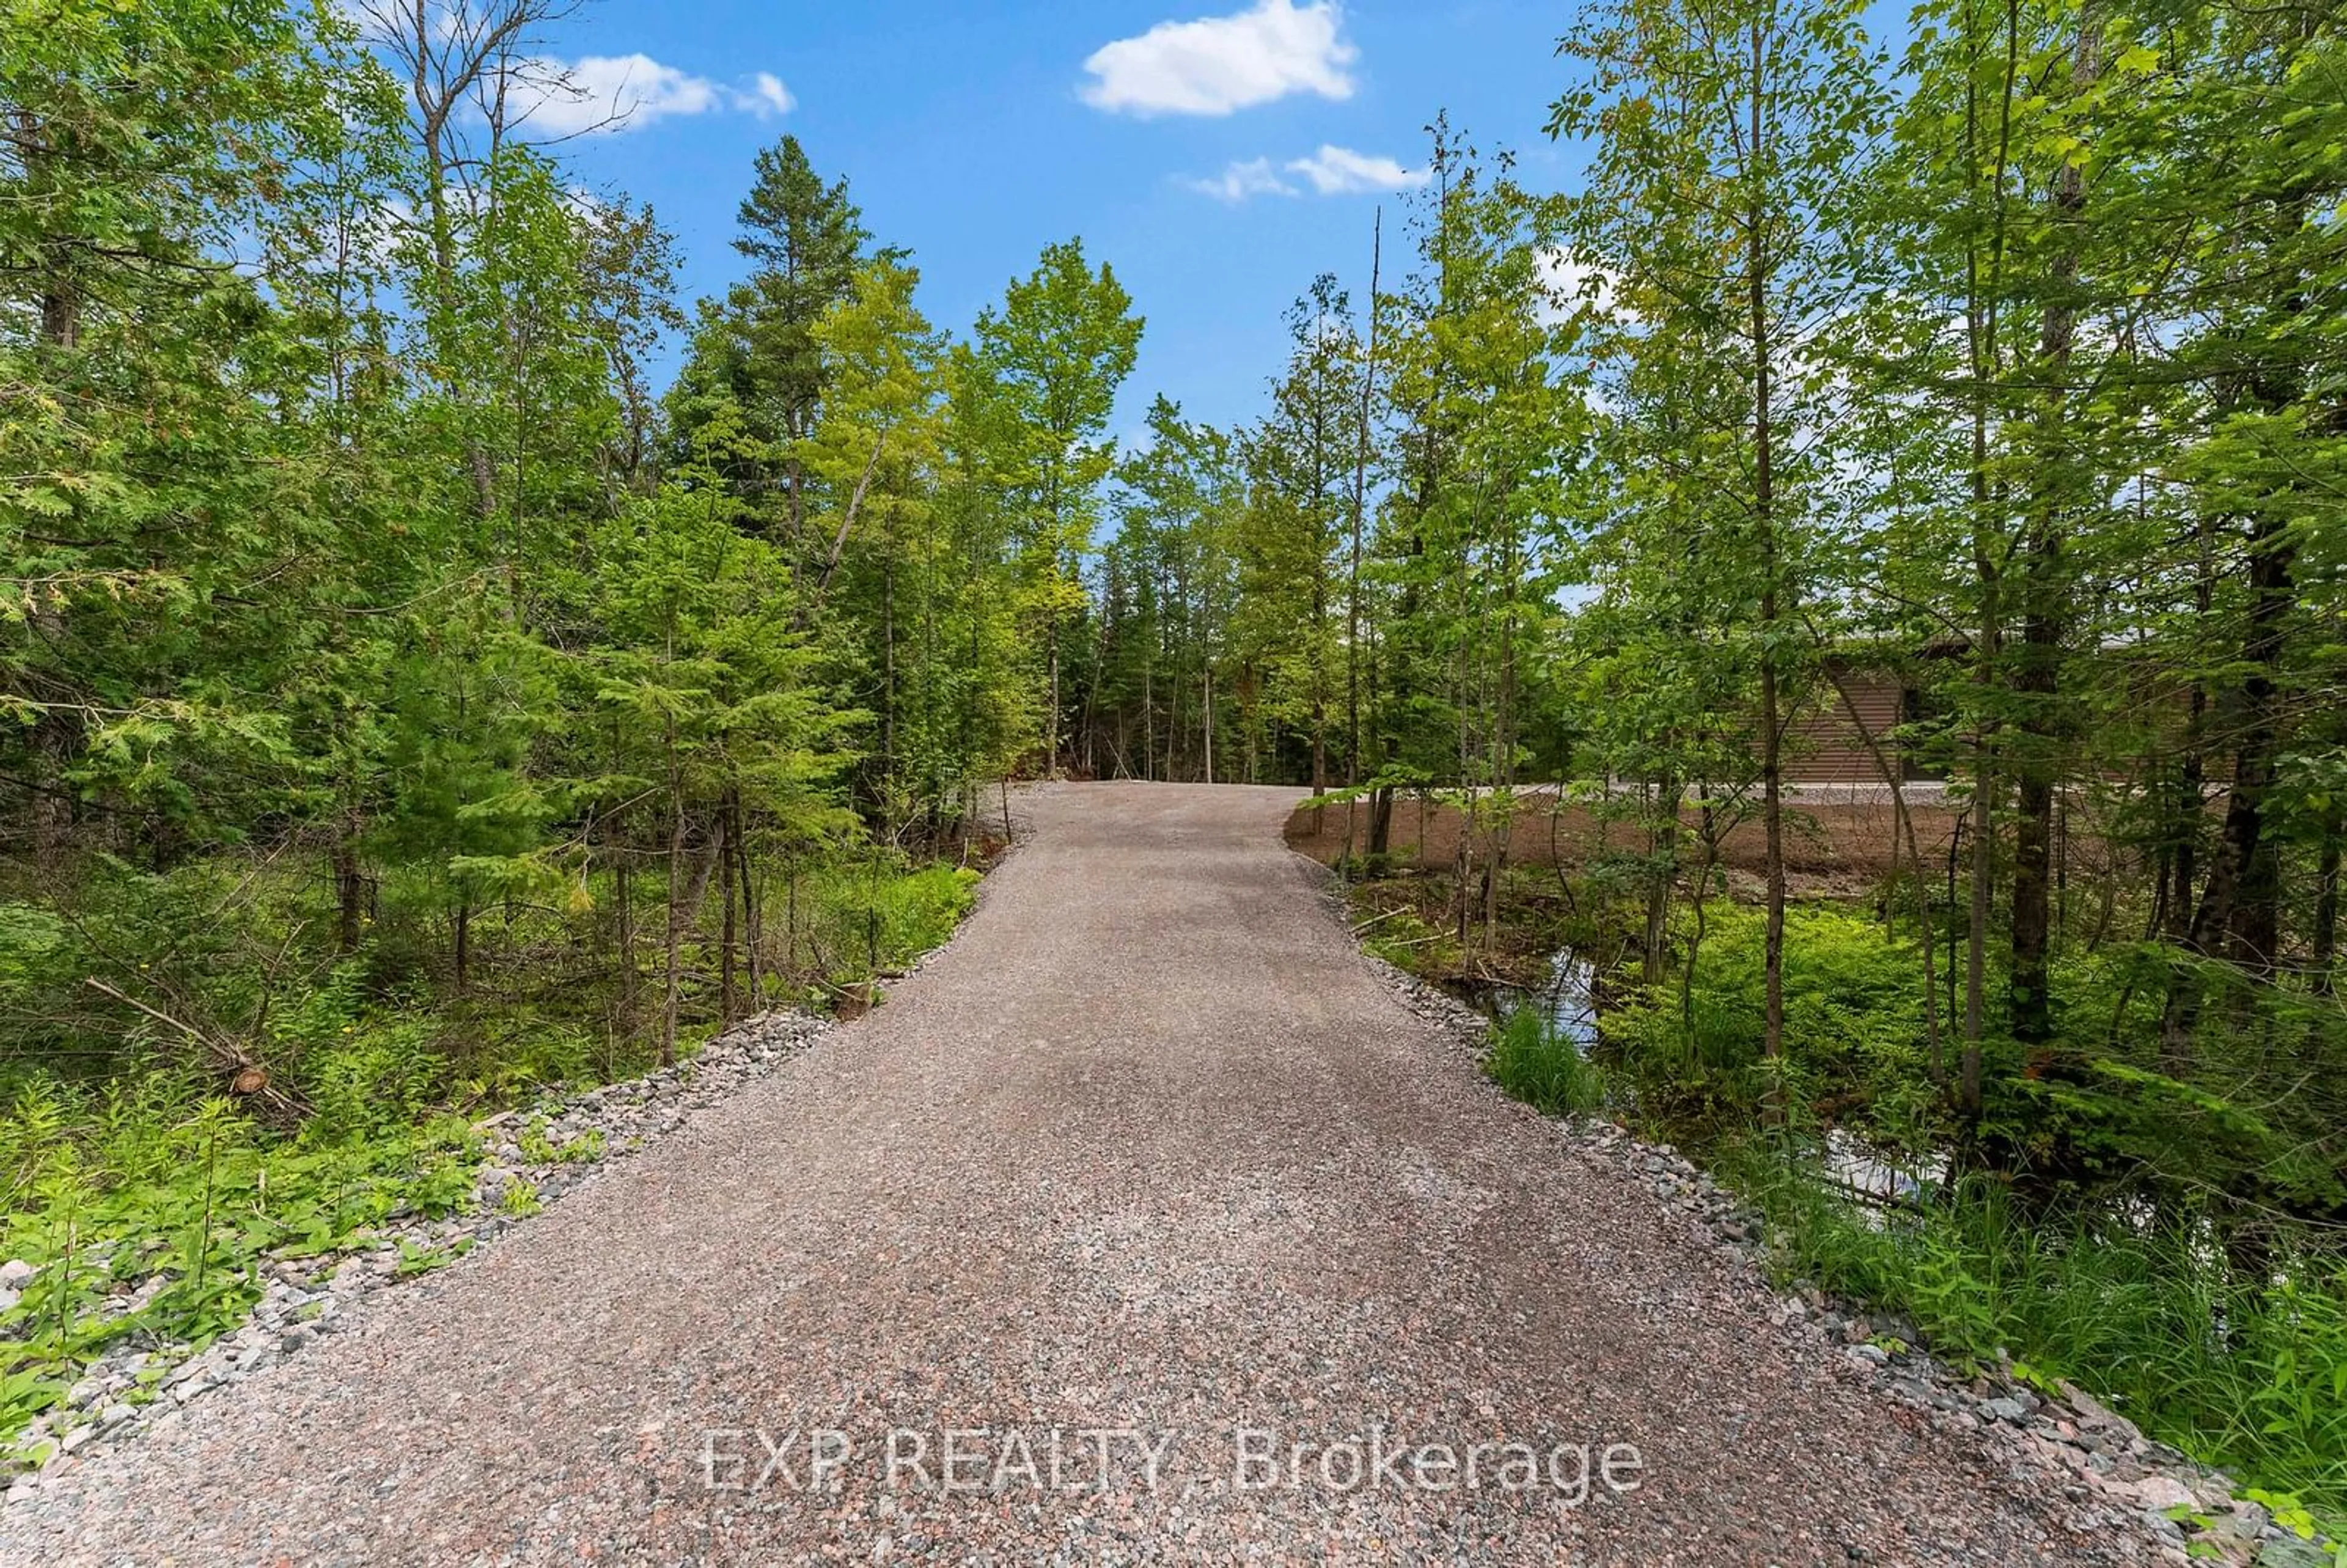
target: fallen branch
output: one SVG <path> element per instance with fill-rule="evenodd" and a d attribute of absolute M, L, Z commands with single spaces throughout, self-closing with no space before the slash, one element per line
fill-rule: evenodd
<path fill-rule="evenodd" d="M 226 1080 L 229 1092 L 251 1100 L 272 1114 L 272 1119 L 288 1124 L 300 1121 L 309 1111 L 304 1103 L 274 1085 L 266 1068 L 231 1040 L 223 1040 L 155 1008 L 96 978 L 87 977 L 86 985 L 130 1007 L 196 1043 L 207 1056 L 211 1071 Z"/>

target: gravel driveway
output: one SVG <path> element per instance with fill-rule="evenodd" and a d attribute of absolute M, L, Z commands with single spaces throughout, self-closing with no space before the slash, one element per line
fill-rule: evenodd
<path fill-rule="evenodd" d="M 1102 1562 L 2075 1564 L 2142 1560 L 2066 1532 L 2059 1491 L 1976 1439 L 1948 1435 L 1865 1387 L 1841 1358 L 1769 1327 L 1769 1296 L 1651 1196 L 1624 1185 L 1542 1119 L 1500 1098 L 1388 992 L 1328 911 L 1316 872 L 1280 844 L 1293 791 L 1128 784 L 1054 787 L 1030 797 L 1033 838 L 992 876 L 972 924 L 882 1009 L 477 1256 L 372 1302 L 354 1328 L 193 1407 L 125 1448 L 59 1465 L 42 1491 L 0 1518 L 5 1563 Z"/>

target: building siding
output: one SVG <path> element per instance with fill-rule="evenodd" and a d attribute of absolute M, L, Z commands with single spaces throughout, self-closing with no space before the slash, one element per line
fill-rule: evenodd
<path fill-rule="evenodd" d="M 1898 751 L 1891 733 L 1903 720 L 1904 691 L 1897 677 L 1882 671 L 1848 669 L 1840 677 L 1848 695 L 1847 703 L 1829 682 L 1823 683 L 1820 701 L 1800 713 L 1788 729 L 1782 777 L 1796 784 L 1878 784 L 1885 782 L 1865 739 L 1870 733 L 1886 758 L 1898 766 Z"/>

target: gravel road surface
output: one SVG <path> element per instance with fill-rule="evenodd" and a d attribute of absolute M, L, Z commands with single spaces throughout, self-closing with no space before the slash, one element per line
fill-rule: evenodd
<path fill-rule="evenodd" d="M 1770 1328 L 1768 1294 L 1652 1196 L 1625 1185 L 1542 1119 L 1500 1097 L 1392 997 L 1330 913 L 1316 871 L 1281 846 L 1294 791 L 1121 784 L 1052 787 L 1030 796 L 1032 838 L 991 876 L 973 922 L 881 1009 L 477 1256 L 367 1304 L 353 1328 L 179 1413 L 138 1441 L 54 1469 L 40 1492 L 0 1514 L 0 1562 L 14 1564 L 1221 1562 L 1705 1564 L 2132 1564 L 2141 1554 L 2068 1532 L 2056 1485 L 1872 1392 L 1840 1357 Z"/>

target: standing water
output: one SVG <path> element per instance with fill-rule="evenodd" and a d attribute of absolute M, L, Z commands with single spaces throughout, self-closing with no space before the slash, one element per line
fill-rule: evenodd
<path fill-rule="evenodd" d="M 1819 1143 L 1817 1168 L 1829 1184 L 1871 1205 L 1911 1205 L 1925 1202 L 1948 1178 L 1949 1162 L 1944 1152 L 1920 1157 L 1878 1146 L 1845 1128 L 1829 1128 Z M 1531 987 L 1486 984 L 1460 988 L 1462 994 L 1499 1024 L 1520 1009 L 1532 1008 L 1552 1033 L 1584 1054 L 1599 1040 L 1595 965 L 1567 948 L 1550 956 L 1546 979 Z"/>
<path fill-rule="evenodd" d="M 1551 956 L 1547 978 L 1529 989 L 1498 984 L 1475 988 L 1469 997 L 1496 1022 L 1502 1022 L 1518 1009 L 1529 1007 L 1537 1012 L 1551 1031 L 1584 1053 L 1598 1039 L 1598 1012 L 1595 996 L 1596 971 L 1594 964 L 1566 948 Z"/>
<path fill-rule="evenodd" d="M 1949 1158 L 1944 1152 L 1917 1156 L 1876 1145 L 1845 1128 L 1827 1128 L 1816 1149 L 1816 1169 L 1829 1185 L 1868 1204 L 1868 1211 L 1924 1204 L 1949 1178 Z M 1546 978 L 1532 987 L 1484 983 L 1459 985 L 1459 992 L 1499 1025 L 1521 1009 L 1532 1009 L 1553 1037 L 1564 1040 L 1583 1056 L 1599 1041 L 1595 965 L 1567 948 L 1550 956 Z M 1693 1130 L 1684 1130 L 1682 1139 L 1694 1137 Z"/>
<path fill-rule="evenodd" d="M 1921 1159 L 1872 1144 L 1845 1128 L 1829 1128 L 1823 1142 L 1823 1171 L 1829 1182 L 1848 1193 L 1878 1204 L 1913 1205 L 1925 1202 L 1932 1192 L 1947 1182 L 1949 1159 L 1943 1151 Z"/>

